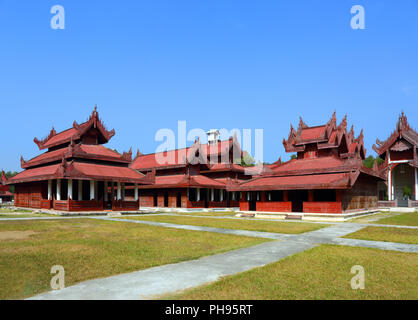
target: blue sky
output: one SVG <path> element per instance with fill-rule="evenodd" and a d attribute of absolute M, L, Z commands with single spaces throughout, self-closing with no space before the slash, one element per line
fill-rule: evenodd
<path fill-rule="evenodd" d="M 1 128 L 0 169 L 20 170 L 20 154 L 27 160 L 40 153 L 32 139 L 46 137 L 53 124 L 58 131 L 69 128 L 75 119 L 80 123 L 87 118 L 96 103 L 106 126 L 116 129 L 116 135 L 107 146 L 123 151 L 132 147 L 146 153 L 152 153 L 160 143 L 154 140 L 155 133 L 162 128 L 177 130 L 177 120 L 186 120 L 188 128 L 264 129 L 264 161 L 274 161 L 280 156 L 287 160 L 282 143 L 283 138 L 288 136 L 290 122 L 297 126 L 300 114 L 308 125 L 319 125 L 328 121 L 333 111 L 337 111 L 338 121 L 348 112 L 349 127 L 354 123 L 357 134 L 364 127 L 367 153 L 375 155 L 371 147 L 376 138 L 385 139 L 393 130 L 399 113 L 404 109 L 413 127 L 418 125 L 418 2 L 414 0 L 393 1 L 297 0 L 288 1 L 206 0 L 93 1 L 57 0 L 0 0 L 0 92 Z M 351 7 L 357 4 L 365 6 L 366 30 L 354 30 L 350 28 Z M 58 3 L 65 8 L 65 30 L 52 30 L 50 8 Z"/>

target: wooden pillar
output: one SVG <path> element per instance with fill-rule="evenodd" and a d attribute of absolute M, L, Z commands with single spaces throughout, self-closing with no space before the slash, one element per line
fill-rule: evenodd
<path fill-rule="evenodd" d="M 117 185 L 117 199 L 118 201 L 122 199 L 121 186 L 121 184 L 118 180 Z"/>
<path fill-rule="evenodd" d="M 284 202 L 288 202 L 288 190 L 284 190 L 283 193 L 283 200 Z"/>
<path fill-rule="evenodd" d="M 68 181 L 68 187 L 67 198 L 68 200 L 73 199 L 73 181 L 74 180 L 70 179 Z"/>
<path fill-rule="evenodd" d="M 308 193 L 308 200 L 309 202 L 313 202 L 314 200 L 314 192 L 313 190 L 309 190 Z"/>
<path fill-rule="evenodd" d="M 125 201 L 125 183 L 122 183 L 122 200 Z"/>
<path fill-rule="evenodd" d="M 342 190 L 336 190 L 336 202 L 342 202 Z"/>
<path fill-rule="evenodd" d="M 415 168 L 415 200 L 418 201 L 418 168 Z"/>
<path fill-rule="evenodd" d="M 82 201 L 83 199 L 83 182 L 82 180 L 78 180 L 78 201 Z"/>
<path fill-rule="evenodd" d="M 135 201 L 138 201 L 139 197 L 138 186 L 139 185 L 135 184 L 135 189 L 134 193 Z"/>
<path fill-rule="evenodd" d="M 96 181 L 92 180 L 90 182 L 90 200 L 94 200 L 95 198 L 95 182 Z"/>
<path fill-rule="evenodd" d="M 61 199 L 61 180 L 59 179 L 57 179 L 57 195 L 56 197 L 59 202 Z"/>
<path fill-rule="evenodd" d="M 111 185 L 111 193 L 112 201 L 116 200 L 115 199 L 115 192 L 114 183 L 112 180 Z"/>
<path fill-rule="evenodd" d="M 108 182 L 106 181 L 104 181 L 104 201 L 106 201 L 107 203 L 108 199 Z"/>
<path fill-rule="evenodd" d="M 52 180 L 48 180 L 48 200 L 52 200 Z"/>
<path fill-rule="evenodd" d="M 265 202 L 266 200 L 266 193 L 267 192 L 263 191 L 262 190 L 261 195 L 260 201 Z"/>

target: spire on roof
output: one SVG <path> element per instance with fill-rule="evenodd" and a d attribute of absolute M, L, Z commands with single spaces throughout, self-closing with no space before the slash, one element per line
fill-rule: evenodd
<path fill-rule="evenodd" d="M 305 124 L 301 116 L 300 117 L 299 125 L 298 127 L 298 131 L 300 131 L 306 128 L 308 128 L 308 124 L 307 126 L 306 123 Z"/>

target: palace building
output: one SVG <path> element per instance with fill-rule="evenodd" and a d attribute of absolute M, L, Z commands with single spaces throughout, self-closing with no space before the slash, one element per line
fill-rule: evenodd
<path fill-rule="evenodd" d="M 26 161 L 21 158 L 21 166 L 24 170 L 13 178 L 6 179 L 3 172 L 0 184 L 0 196 L 9 196 L 8 185 L 15 185 L 15 206 L 62 211 L 134 211 L 143 208 L 213 209 L 234 209 L 272 213 L 281 213 L 291 216 L 299 216 L 291 213 L 322 214 L 340 214 L 362 212 L 380 207 L 401 206 L 418 207 L 418 156 L 417 152 L 418 134 L 410 127 L 404 114 L 400 116 L 395 132 L 384 142 L 377 141 L 377 146 L 372 146 L 384 162 L 380 167 L 375 163 L 372 169 L 362 166 L 366 155 L 362 131 L 355 137 L 354 128 L 347 130 L 347 115 L 338 125 L 335 112 L 326 124 L 318 126 L 308 126 L 301 118 L 297 130 L 291 126 L 288 138 L 282 141 L 286 152 L 294 154 L 291 161 L 283 163 L 279 160 L 271 165 L 245 167 L 241 165 L 246 153 L 242 150 L 236 135 L 222 141 L 218 130 L 208 131 L 208 143 L 201 143 L 199 139 L 190 147 L 143 155 L 139 151 L 133 160 L 131 151 L 121 154 L 104 146 L 115 134 L 115 130 L 107 130 L 100 119 L 96 107 L 88 119 L 80 125 L 75 121 L 70 129 L 57 133 L 53 128 L 44 140 L 33 139 L 39 150 L 47 150 L 33 159 Z"/>
<path fill-rule="evenodd" d="M 244 153 L 235 135 L 227 140 L 220 142 L 218 130 L 210 130 L 208 134 L 208 144 L 202 144 L 198 139 L 190 148 L 178 149 L 164 152 L 145 155 L 138 153 L 130 167 L 143 174 L 149 174 L 155 171 L 155 183 L 151 185 L 140 185 L 140 207 L 179 208 L 239 208 L 239 192 L 229 192 L 228 188 L 251 178 L 254 169 L 243 168 L 240 164 Z"/>
<path fill-rule="evenodd" d="M 95 108 L 88 120 L 80 125 L 74 121 L 73 126 L 69 129 L 59 133 L 52 129 L 47 137 L 43 140 L 33 139 L 39 150 L 48 150 L 42 154 L 28 161 L 21 160 L 21 167 L 25 170 L 9 180 L 8 184 L 15 184 L 15 206 L 66 211 L 134 210 L 139 210 L 139 196 L 138 189 L 140 185 L 151 184 L 155 181 L 152 175 L 144 175 L 128 167 L 132 160 L 131 152 L 120 154 L 103 146 L 116 134 L 114 130 L 108 131 L 99 118 L 99 114 Z M 125 199 L 125 189 L 129 187 L 134 187 L 134 200 Z"/>
<path fill-rule="evenodd" d="M 386 186 L 380 184 L 379 191 L 379 200 L 382 201 L 382 205 L 392 207 L 418 207 L 418 137 L 418 133 L 408 125 L 407 117 L 402 113 L 399 118 L 394 132 L 383 142 L 377 139 L 373 148 L 379 156 L 385 161 L 379 168 L 387 179 Z"/>
<path fill-rule="evenodd" d="M 285 212 L 311 213 L 330 213 L 335 214 L 366 210 L 378 207 L 377 190 L 377 184 L 384 179 L 378 172 L 376 166 L 374 170 L 364 167 L 362 163 L 366 155 L 363 140 L 363 130 L 356 139 L 353 127 L 347 132 L 347 116 L 338 125 L 335 113 L 325 125 L 311 127 L 305 124 L 301 118 L 297 131 L 291 126 L 289 138 L 283 142 L 286 152 L 298 154 L 296 158 L 284 163 L 278 162 L 265 168 L 263 173 L 229 189 L 241 191 L 240 207 L 241 211 Z"/>

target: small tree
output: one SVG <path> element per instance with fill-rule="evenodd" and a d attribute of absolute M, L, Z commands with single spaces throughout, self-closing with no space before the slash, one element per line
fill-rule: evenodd
<path fill-rule="evenodd" d="M 404 186 L 403 189 L 403 197 L 406 198 L 411 199 L 412 195 L 412 188 L 408 186 Z"/>

